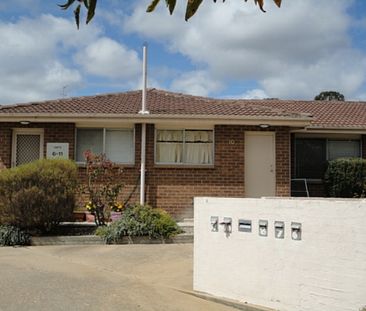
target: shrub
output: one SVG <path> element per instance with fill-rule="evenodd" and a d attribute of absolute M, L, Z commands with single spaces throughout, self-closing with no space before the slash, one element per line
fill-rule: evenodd
<path fill-rule="evenodd" d="M 87 183 L 82 189 L 82 193 L 89 195 L 89 201 L 86 206 L 87 209 L 95 215 L 96 226 L 105 225 L 105 219 L 107 219 L 112 209 L 120 204 L 117 201 L 118 196 L 122 188 L 121 179 L 123 181 L 122 170 L 111 161 L 107 159 L 105 154 L 95 155 L 89 149 L 83 153 L 86 161 L 86 169 Z"/>
<path fill-rule="evenodd" d="M 13 226 L 4 226 L 0 225 L 0 246 L 7 246 L 26 245 L 30 245 L 30 235 L 21 230 L 20 229 Z"/>
<path fill-rule="evenodd" d="M 357 158 L 345 158 L 334 160 L 329 162 L 327 170 L 324 179 L 327 196 L 334 197 L 339 197 L 348 198 L 359 197 L 364 196 L 365 190 L 366 166 L 366 160 Z"/>
<path fill-rule="evenodd" d="M 49 231 L 60 222 L 71 219 L 75 204 L 75 192 L 77 184 L 77 167 L 73 162 L 66 160 L 41 160 L 28 164 L 6 170 L 1 171 L 0 176 L 0 224 L 13 225 L 22 229 L 39 229 L 43 231 Z"/>
<path fill-rule="evenodd" d="M 147 205 L 136 205 L 127 207 L 126 207 L 122 215 L 121 219 L 113 223 L 107 227 L 101 227 L 97 229 L 97 235 L 103 237 L 107 243 L 117 242 L 119 240 L 124 236 L 128 236 L 132 237 L 139 236 L 147 236 L 150 238 L 159 238 L 163 239 L 170 238 L 177 234 L 182 232 L 175 221 L 168 213 L 161 209 L 154 209 Z"/>

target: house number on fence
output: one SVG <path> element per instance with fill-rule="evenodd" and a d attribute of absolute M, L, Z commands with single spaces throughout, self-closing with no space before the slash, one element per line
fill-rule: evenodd
<path fill-rule="evenodd" d="M 47 159 L 69 159 L 69 144 L 67 143 L 47 143 Z"/>

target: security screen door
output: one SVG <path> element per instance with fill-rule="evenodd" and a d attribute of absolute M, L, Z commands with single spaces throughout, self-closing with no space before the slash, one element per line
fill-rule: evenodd
<path fill-rule="evenodd" d="M 275 132 L 256 132 L 246 132 L 245 137 L 245 196 L 253 198 L 265 196 L 275 196 L 276 190 L 275 155 Z"/>
<path fill-rule="evenodd" d="M 25 130 L 14 130 L 13 139 L 13 144 L 12 165 L 13 167 L 32 162 L 41 158 L 43 158 L 43 131 L 39 130 L 31 129 Z"/>

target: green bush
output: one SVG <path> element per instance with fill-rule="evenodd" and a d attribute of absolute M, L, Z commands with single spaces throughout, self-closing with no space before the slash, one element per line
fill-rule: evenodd
<path fill-rule="evenodd" d="M 150 238 L 159 238 L 163 239 L 170 238 L 177 234 L 182 232 L 173 218 L 168 213 L 161 209 L 155 209 L 147 205 L 142 206 L 140 205 L 126 207 L 124 211 L 121 219 L 113 223 L 107 227 L 101 227 L 97 229 L 96 234 L 104 238 L 107 243 L 117 242 L 124 236 L 128 236 L 132 237 L 139 236 L 147 236 Z"/>
<path fill-rule="evenodd" d="M 324 179 L 327 196 L 332 197 L 339 197 L 348 198 L 359 197 L 364 196 L 365 192 L 366 168 L 366 160 L 357 158 L 345 158 L 334 160 L 329 162 L 327 170 Z"/>
<path fill-rule="evenodd" d="M 77 167 L 73 162 L 66 160 L 40 160 L 32 163 L 20 166 L 15 168 L 4 170 L 0 172 L 0 224 L 12 225 L 24 229 L 38 229 L 44 231 L 49 231 L 60 222 L 71 219 L 75 204 L 75 193 L 77 185 Z"/>
<path fill-rule="evenodd" d="M 30 245 L 30 235 L 26 233 L 18 228 L 11 226 L 4 226 L 0 225 L 0 246 L 7 246 L 26 245 Z"/>

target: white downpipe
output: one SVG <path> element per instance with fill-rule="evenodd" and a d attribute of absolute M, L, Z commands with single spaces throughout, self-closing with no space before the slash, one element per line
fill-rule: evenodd
<path fill-rule="evenodd" d="M 140 203 L 142 206 L 145 202 L 145 178 L 146 156 L 146 123 L 142 123 L 141 132 L 141 157 L 140 180 Z M 146 114 L 150 113 L 146 109 L 146 104 L 147 82 L 147 45 L 148 44 L 144 43 L 143 48 L 143 75 L 142 98 L 142 104 L 141 111 L 138 112 L 141 114 Z"/>
<path fill-rule="evenodd" d="M 142 206 L 145 202 L 145 169 L 146 163 L 145 165 L 146 157 L 146 123 L 142 124 L 141 139 L 141 154 L 140 183 L 140 203 Z"/>

